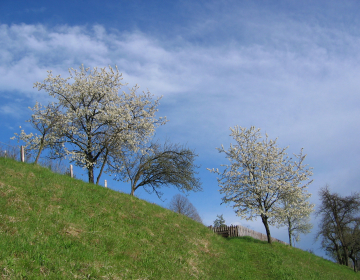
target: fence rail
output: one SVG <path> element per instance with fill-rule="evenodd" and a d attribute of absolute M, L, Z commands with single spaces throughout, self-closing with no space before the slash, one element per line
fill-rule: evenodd
<path fill-rule="evenodd" d="M 267 235 L 264 234 L 239 225 L 232 225 L 230 226 L 225 226 L 215 227 L 211 226 L 207 227 L 210 228 L 213 232 L 223 236 L 224 237 L 234 237 L 249 236 L 259 240 L 266 241 L 267 241 Z M 289 244 L 285 242 L 275 238 L 271 237 L 271 240 L 277 242 L 287 245 L 289 245 Z"/>

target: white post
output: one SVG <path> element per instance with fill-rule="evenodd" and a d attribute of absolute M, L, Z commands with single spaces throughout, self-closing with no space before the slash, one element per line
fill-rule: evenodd
<path fill-rule="evenodd" d="M 21 162 L 25 162 L 25 159 L 24 148 L 25 147 L 21 146 Z"/>
<path fill-rule="evenodd" d="M 104 183 L 106 189 L 107 187 L 107 180 L 105 180 L 105 185 Z"/>
<path fill-rule="evenodd" d="M 7 156 L 7 151 L 5 149 L 4 154 L 5 159 Z"/>
<path fill-rule="evenodd" d="M 70 175 L 72 179 L 73 177 L 73 165 L 70 165 Z"/>

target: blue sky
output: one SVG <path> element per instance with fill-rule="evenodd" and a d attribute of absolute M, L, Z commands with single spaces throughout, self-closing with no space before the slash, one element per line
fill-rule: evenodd
<path fill-rule="evenodd" d="M 169 122 L 157 130 L 157 137 L 162 140 L 166 138 L 175 143 L 185 144 L 199 154 L 196 163 L 201 166 L 199 172 L 204 192 L 190 194 L 188 198 L 195 206 L 206 225 L 212 224 L 218 214 L 223 214 L 227 224 L 240 224 L 265 233 L 261 220 L 249 221 L 239 219 L 230 206 L 222 205 L 216 177 L 205 168 L 216 168 L 228 161 L 215 148 L 223 145 L 228 148 L 232 141 L 229 128 L 237 125 L 248 128 L 253 125 L 273 139 L 278 137 L 278 146 L 289 146 L 288 154 L 298 153 L 302 147 L 307 155 L 306 163 L 313 168 L 313 182 L 308 189 L 312 196 L 310 201 L 319 206 L 318 190 L 328 184 L 333 191 L 346 195 L 359 190 L 360 138 L 359 126 L 360 122 L 360 3 L 356 1 L 116 1 L 66 1 L 1 1 L 0 9 L 0 141 L 7 144 L 20 125 L 28 132 L 32 131 L 25 121 L 32 114 L 28 108 L 38 102 L 45 103 L 49 101 L 46 93 L 33 89 L 33 82 L 45 80 L 48 69 L 67 78 L 67 68 L 76 68 L 83 64 L 88 67 L 118 66 L 129 86 L 138 84 L 141 90 L 147 89 L 156 96 L 162 96 L 158 116 L 166 116 Z M 319 242 L 313 243 L 319 220 L 312 216 L 313 230 L 311 234 L 304 235 L 297 246 L 305 250 L 313 248 L 318 255 L 323 255 Z M 163 202 L 141 190 L 134 193 L 139 197 L 166 207 L 177 189 L 164 188 Z M 130 192 L 129 185 L 108 179 L 108 185 L 113 189 Z M 288 241 L 286 228 L 278 229 L 274 227 L 270 230 L 274 237 Z M 86 173 L 79 168 L 78 176 Z"/>

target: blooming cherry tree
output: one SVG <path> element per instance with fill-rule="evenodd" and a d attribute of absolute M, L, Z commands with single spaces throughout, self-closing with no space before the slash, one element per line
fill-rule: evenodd
<path fill-rule="evenodd" d="M 269 224 L 276 223 L 277 219 L 283 220 L 287 212 L 287 208 L 283 207 L 283 200 L 289 201 L 290 205 L 296 207 L 297 198 L 302 196 L 302 190 L 313 181 L 308 181 L 308 177 L 312 175 L 311 168 L 307 168 L 303 163 L 306 156 L 301 151 L 299 155 L 295 155 L 296 160 L 289 158 L 285 152 L 287 148 L 279 148 L 276 144 L 276 140 L 269 140 L 267 135 L 263 141 L 258 141 L 261 137 L 260 130 L 253 127 L 249 129 L 236 126 L 230 129 L 231 135 L 236 142 L 235 146 L 231 144 L 229 150 L 225 150 L 224 146 L 217 148 L 219 152 L 225 153 L 230 162 L 230 165 L 220 165 L 225 167 L 225 171 L 221 172 L 217 169 L 208 169 L 208 170 L 221 176 L 217 179 L 220 187 L 220 193 L 225 195 L 222 199 L 223 203 L 233 203 L 233 207 L 236 211 L 237 215 L 248 220 L 260 216 L 265 227 L 269 244 L 271 241 L 271 237 Z"/>
<path fill-rule="evenodd" d="M 58 142 L 62 147 L 56 150 L 57 157 L 69 157 L 76 165 L 87 169 L 89 182 L 94 184 L 94 168 L 101 167 L 97 179 L 98 183 L 103 170 L 108 161 L 108 157 L 124 143 L 136 150 L 139 145 L 154 133 L 156 127 L 166 123 L 166 118 L 155 118 L 160 97 L 153 102 L 151 92 L 145 92 L 137 95 L 138 86 L 131 88 L 129 92 L 120 92 L 121 87 L 127 84 L 122 83 L 122 76 L 117 67 L 113 69 L 110 65 L 108 71 L 104 68 L 85 68 L 81 65 L 80 70 L 69 69 L 70 78 L 63 78 L 59 75 L 53 76 L 51 71 L 48 71 L 48 76 L 42 83 L 37 82 L 33 85 L 40 90 L 44 90 L 58 101 L 54 105 L 58 109 L 57 113 L 61 121 L 57 122 L 54 129 Z"/>

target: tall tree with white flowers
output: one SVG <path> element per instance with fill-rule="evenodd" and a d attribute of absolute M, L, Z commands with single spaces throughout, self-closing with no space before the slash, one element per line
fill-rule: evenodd
<path fill-rule="evenodd" d="M 56 141 L 61 144 L 55 152 L 58 157 L 67 157 L 78 166 L 87 169 L 89 182 L 94 184 L 94 169 L 99 167 L 100 171 L 96 179 L 98 183 L 109 156 L 126 142 L 127 146 L 137 150 L 139 145 L 147 140 L 154 132 L 156 127 L 166 123 L 166 118 L 156 118 L 155 114 L 161 97 L 153 101 L 150 92 L 145 92 L 137 95 L 138 86 L 136 85 L 127 92 L 120 92 L 121 87 L 127 85 L 122 83 L 122 75 L 116 67 L 102 68 L 86 68 L 82 65 L 79 70 L 69 69 L 70 77 L 63 78 L 59 75 L 53 76 L 51 71 L 48 71 L 48 76 L 42 83 L 37 82 L 33 85 L 40 90 L 44 90 L 58 101 L 54 103 L 61 121 L 57 122 L 53 130 L 56 134 Z"/>
<path fill-rule="evenodd" d="M 220 187 L 220 193 L 225 195 L 222 199 L 223 203 L 233 203 L 233 207 L 238 216 L 250 220 L 260 216 L 264 225 L 269 243 L 271 243 L 271 237 L 269 225 L 277 220 L 286 216 L 286 208 L 282 207 L 284 200 L 288 200 L 293 207 L 297 202 L 297 197 L 301 197 L 302 191 L 313 181 L 309 181 L 309 177 L 312 175 L 311 168 L 307 168 L 303 163 L 306 156 L 302 154 L 302 150 L 298 155 L 295 155 L 295 160 L 289 158 L 285 152 L 287 148 L 279 148 L 276 144 L 276 140 L 269 140 L 267 134 L 264 140 L 260 141 L 261 137 L 260 130 L 252 126 L 249 130 L 235 125 L 234 129 L 230 127 L 231 135 L 236 142 L 235 146 L 231 144 L 229 150 L 225 150 L 223 145 L 217 149 L 220 153 L 225 153 L 226 157 L 230 162 L 230 165 L 220 165 L 225 167 L 225 171 L 221 172 L 217 169 L 208 169 L 209 171 L 217 174 L 220 176 L 217 180 Z"/>

